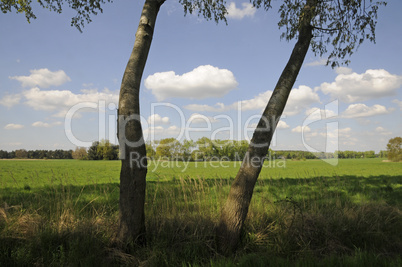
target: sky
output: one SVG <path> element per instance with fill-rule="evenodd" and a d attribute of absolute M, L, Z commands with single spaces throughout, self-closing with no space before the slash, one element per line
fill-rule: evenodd
<path fill-rule="evenodd" d="M 0 149 L 9 151 L 19 149 L 73 149 L 79 146 L 89 146 L 93 141 L 108 139 L 116 144 L 116 109 L 121 80 L 133 46 L 143 1 L 120 0 L 103 5 L 104 12 L 92 17 L 92 22 L 84 27 L 82 34 L 69 24 L 75 13 L 66 7 L 61 15 L 33 5 L 37 18 L 28 23 L 23 14 L 9 13 L 0 15 L 0 123 Z M 271 10 L 256 10 L 246 1 L 228 1 L 228 24 L 209 21 L 195 15 L 184 15 L 183 9 L 177 0 L 167 0 L 160 9 L 151 48 L 141 84 L 140 103 L 144 135 L 147 140 L 158 140 L 169 137 L 195 140 L 204 136 L 213 139 L 249 140 L 295 44 L 295 40 L 288 42 L 279 38 L 282 30 L 278 28 L 277 0 Z M 402 15 L 402 1 L 389 1 L 388 5 L 379 9 L 375 44 L 366 42 L 353 54 L 349 65 L 333 69 L 325 64 L 325 54 L 322 58 L 309 51 L 289 98 L 285 111 L 278 124 L 271 146 L 275 150 L 299 150 L 331 152 L 336 150 L 375 151 L 385 150 L 388 139 L 402 135 Z"/>

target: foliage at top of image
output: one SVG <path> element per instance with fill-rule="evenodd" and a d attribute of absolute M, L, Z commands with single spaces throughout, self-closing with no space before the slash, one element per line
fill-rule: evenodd
<path fill-rule="evenodd" d="M 62 13 L 63 9 L 62 7 L 65 3 L 68 7 L 77 12 L 75 16 L 71 20 L 71 26 L 76 27 L 80 32 L 86 23 L 92 22 L 91 15 L 96 15 L 103 12 L 102 6 L 107 2 L 113 2 L 113 0 L 93 0 L 89 1 L 81 0 L 38 0 L 39 5 L 43 8 L 59 13 Z M 29 23 L 32 19 L 36 19 L 36 15 L 34 14 L 32 2 L 31 0 L 24 0 L 20 1 L 12 0 L 0 0 L 0 10 L 4 13 L 12 12 L 14 10 L 18 13 L 23 13 Z"/>
<path fill-rule="evenodd" d="M 349 58 L 366 39 L 375 43 L 375 29 L 377 22 L 377 13 L 380 6 L 387 5 L 387 1 L 369 0 L 339 1 L 340 0 L 313 0 L 309 1 L 291 0 L 283 0 L 279 8 L 280 20 L 278 23 L 279 28 L 284 28 L 281 38 L 289 41 L 293 39 L 298 39 L 302 19 L 299 18 L 307 15 L 305 5 L 310 3 L 316 7 L 310 10 L 313 14 L 311 22 L 311 26 L 313 30 L 313 38 L 311 44 L 311 48 L 313 52 L 321 57 L 328 52 L 328 46 L 332 47 L 328 57 L 327 64 L 333 68 L 343 64 L 350 64 Z M 273 8 L 271 4 L 272 0 L 251 0 L 254 6 L 258 8 L 262 7 L 266 10 Z"/>

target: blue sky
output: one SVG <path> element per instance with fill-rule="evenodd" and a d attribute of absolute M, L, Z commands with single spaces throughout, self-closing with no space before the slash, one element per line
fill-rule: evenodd
<path fill-rule="evenodd" d="M 82 33 L 69 25 L 74 13 L 66 9 L 61 15 L 34 6 L 37 19 L 27 23 L 23 14 L 0 14 L 0 113 L 0 150 L 27 149 L 73 149 L 77 146 L 86 146 L 95 140 L 106 138 L 115 142 L 116 105 L 122 76 L 133 45 L 143 2 L 121 0 L 104 5 L 104 14 L 98 14 Z M 141 92 L 141 110 L 146 138 L 158 140 L 167 137 L 198 139 L 202 136 L 218 139 L 246 139 L 250 137 L 257 121 L 290 55 L 294 42 L 281 41 L 276 8 L 269 11 L 252 9 L 245 1 L 228 1 L 228 25 L 206 20 L 193 15 L 184 16 L 183 8 L 176 1 L 167 0 L 160 10 L 149 56 L 143 77 Z M 272 145 L 272 149 L 295 149 L 319 151 L 348 150 L 383 150 L 390 138 L 402 135 L 401 119 L 402 101 L 402 32 L 401 1 L 390 1 L 387 7 L 380 8 L 376 34 L 377 44 L 364 43 L 352 57 L 350 66 L 334 69 L 324 66 L 322 59 L 309 52 L 293 89 L 285 112 L 280 121 Z"/>

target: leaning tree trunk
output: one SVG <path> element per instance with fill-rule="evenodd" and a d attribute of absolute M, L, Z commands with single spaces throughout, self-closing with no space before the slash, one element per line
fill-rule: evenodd
<path fill-rule="evenodd" d="M 313 12 L 312 5 L 308 6 L 309 2 L 314 3 L 315 0 L 308 0 L 301 17 L 298 41 L 295 45 L 289 60 L 281 75 L 270 99 L 264 111 L 252 138 L 248 150 L 237 175 L 231 187 L 228 198 L 222 210 L 219 224 L 217 230 L 217 241 L 219 250 L 223 253 L 228 254 L 232 253 L 236 248 L 240 240 L 241 231 L 248 212 L 249 205 L 252 197 L 254 187 L 262 167 L 269 148 L 270 143 L 277 124 L 284 109 L 289 95 L 309 48 L 312 37 L 312 28 L 310 24 Z"/>
<path fill-rule="evenodd" d="M 120 156 L 122 163 L 120 176 L 119 227 L 117 238 L 122 245 L 126 245 L 132 242 L 139 244 L 145 244 L 146 240 L 145 235 L 145 223 L 144 212 L 146 181 L 147 168 L 146 151 L 140 119 L 139 93 L 141 80 L 151 44 L 157 15 L 164 0 L 146 0 L 142 12 L 138 28 L 136 33 L 134 46 L 123 76 L 120 92 L 119 100 L 118 119 L 118 136 L 120 147 Z"/>

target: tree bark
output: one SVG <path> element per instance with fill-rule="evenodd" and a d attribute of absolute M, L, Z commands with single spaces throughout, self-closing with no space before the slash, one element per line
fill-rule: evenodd
<path fill-rule="evenodd" d="M 310 24 L 316 4 L 316 0 L 307 0 L 302 16 L 300 18 L 299 36 L 291 55 L 279 79 L 271 97 L 264 111 L 251 140 L 248 150 L 237 175 L 231 187 L 228 198 L 222 210 L 219 224 L 217 228 L 217 244 L 220 251 L 225 254 L 229 254 L 235 251 L 239 243 L 243 225 L 246 218 L 254 187 L 262 167 L 269 148 L 270 143 L 277 124 L 284 109 L 289 95 L 297 77 L 309 48 L 312 37 L 312 28 Z"/>
<path fill-rule="evenodd" d="M 146 244 L 144 211 L 147 167 L 146 151 L 140 119 L 140 114 L 139 93 L 141 80 L 150 48 L 154 30 L 157 15 L 164 0 L 146 0 L 144 4 L 138 28 L 136 33 L 134 46 L 123 76 L 120 92 L 119 100 L 118 119 L 118 136 L 120 147 L 120 158 L 122 163 L 120 176 L 119 227 L 117 238 L 121 245 L 125 246 L 133 242 L 142 245 Z"/>

